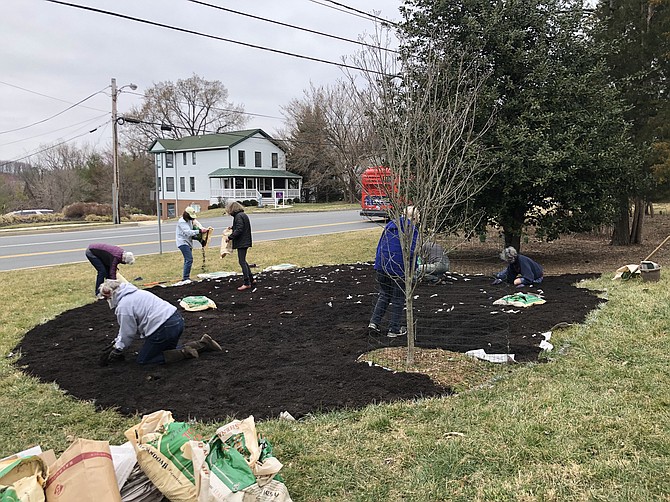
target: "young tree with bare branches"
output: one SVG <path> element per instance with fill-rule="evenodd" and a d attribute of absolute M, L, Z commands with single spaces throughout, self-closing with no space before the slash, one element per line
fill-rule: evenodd
<path fill-rule="evenodd" d="M 436 50 L 415 58 L 410 54 L 401 55 L 384 49 L 387 44 L 377 43 L 379 49 L 365 49 L 356 59 L 357 66 L 364 68 L 363 77 L 365 85 L 358 88 L 361 103 L 368 103 L 367 112 L 382 147 L 377 156 L 379 164 L 390 166 L 392 174 L 386 191 L 393 205 L 389 217 L 398 229 L 406 280 L 402 282 L 407 312 L 407 364 L 413 364 L 415 331 L 413 299 L 416 282 L 413 278 L 416 272 L 415 227 L 421 242 L 432 241 L 438 233 L 454 233 L 465 226 L 475 227 L 479 212 L 470 205 L 473 198 L 491 177 L 491 168 L 479 140 L 487 125 L 476 127 L 475 116 L 484 78 L 482 71 L 455 54 L 447 56 Z M 419 214 L 412 225 L 405 225 L 403 216 L 408 205 L 412 205 Z"/>

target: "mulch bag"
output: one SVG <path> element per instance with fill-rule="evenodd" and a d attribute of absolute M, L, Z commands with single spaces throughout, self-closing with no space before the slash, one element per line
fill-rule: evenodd
<path fill-rule="evenodd" d="M 212 300 L 205 296 L 189 296 L 182 299 L 179 304 L 183 308 L 188 311 L 201 311 L 210 308 L 217 309 L 216 303 Z"/>
<path fill-rule="evenodd" d="M 253 416 L 242 421 L 236 420 L 218 429 L 215 436 L 208 442 L 191 441 L 189 445 L 191 450 L 198 494 L 197 502 L 292 502 L 287 489 L 278 473 L 283 465 L 273 456 L 271 444 L 266 440 L 258 441 Z"/>
<path fill-rule="evenodd" d="M 46 502 L 122 502 L 116 479 L 109 443 L 105 441 L 97 441 L 77 438 L 50 468 L 50 473 L 46 483 Z"/>
<path fill-rule="evenodd" d="M 41 502 L 45 501 L 44 487 L 48 476 L 48 467 L 44 461 L 38 456 L 31 456 L 27 457 L 15 458 L 0 461 L 0 502 Z"/>
<path fill-rule="evenodd" d="M 220 254 L 221 258 L 222 258 L 229 254 L 233 253 L 233 244 L 231 240 L 226 243 L 226 239 L 232 234 L 232 228 L 226 228 L 223 232 L 221 245 Z"/>
<path fill-rule="evenodd" d="M 170 411 L 159 410 L 149 415 L 145 415 L 140 423 L 125 432 L 125 436 L 134 446 L 136 450 L 138 463 L 142 470 L 156 487 L 172 502 L 196 502 L 196 491 L 192 461 L 185 455 L 184 446 L 195 437 L 193 432 L 188 424 L 174 421 Z"/>
<path fill-rule="evenodd" d="M 530 293 L 514 293 L 516 294 L 507 295 L 493 302 L 494 305 L 509 305 L 519 307 L 528 307 L 534 305 L 540 305 L 547 302 L 541 297 L 537 295 Z"/>

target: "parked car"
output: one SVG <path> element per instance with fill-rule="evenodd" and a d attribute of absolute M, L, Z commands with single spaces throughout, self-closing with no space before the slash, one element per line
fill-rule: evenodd
<path fill-rule="evenodd" d="M 6 216 L 16 216 L 20 217 L 23 216 L 42 215 L 54 213 L 54 211 L 50 209 L 28 209 L 24 210 L 19 210 L 11 212 L 6 214 Z"/>

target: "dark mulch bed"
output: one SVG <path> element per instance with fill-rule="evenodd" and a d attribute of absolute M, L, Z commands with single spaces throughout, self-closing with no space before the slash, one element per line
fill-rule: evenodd
<path fill-rule="evenodd" d="M 224 353 L 203 353 L 201 358 L 163 366 L 141 367 L 131 360 L 107 367 L 98 367 L 99 350 L 117 335 L 116 317 L 103 300 L 64 313 L 27 333 L 20 346 L 21 356 L 18 364 L 28 373 L 48 382 L 54 381 L 75 398 L 94 401 L 100 407 L 115 407 L 125 414 L 153 412 L 158 409 L 171 410 L 177 420 L 195 419 L 220 422 L 231 416 L 242 418 L 252 414 L 258 419 L 277 417 L 284 409 L 297 418 L 314 412 L 360 407 L 374 403 L 448 394 L 452 391 L 434 384 L 425 374 L 397 373 L 356 361 L 359 355 L 380 346 L 405 344 L 407 340 L 368 336 L 367 324 L 376 298 L 374 272 L 368 264 L 317 267 L 259 274 L 256 290 L 238 293 L 239 278 L 204 281 L 181 287 L 153 288 L 152 292 L 174 304 L 187 295 L 205 295 L 215 301 L 219 309 L 184 313 L 186 328 L 182 341 L 191 341 L 207 333 L 223 345 Z M 489 277 L 452 275 L 452 279 L 440 285 L 420 285 L 415 299 L 419 346 L 460 351 L 483 348 L 488 352 L 514 353 L 518 362 L 537 360 L 541 334 L 561 322 L 578 323 L 603 300 L 587 290 L 571 286 L 586 275 L 548 276 L 540 287 L 547 303 L 506 314 L 492 301 L 514 291 L 507 285 L 489 286 Z"/>

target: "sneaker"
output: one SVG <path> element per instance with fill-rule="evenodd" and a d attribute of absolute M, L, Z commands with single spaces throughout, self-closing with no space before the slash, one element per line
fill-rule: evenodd
<path fill-rule="evenodd" d="M 174 286 L 180 286 L 190 284 L 192 281 L 190 279 L 187 279 L 180 281 L 174 284 Z"/>
<path fill-rule="evenodd" d="M 406 327 L 402 327 L 398 332 L 389 331 L 387 334 L 388 337 L 393 338 L 403 336 L 407 334 L 407 329 Z"/>
<path fill-rule="evenodd" d="M 380 331 L 379 326 L 378 328 L 377 324 L 371 322 L 368 326 L 368 329 L 373 331 L 378 332 Z"/>

